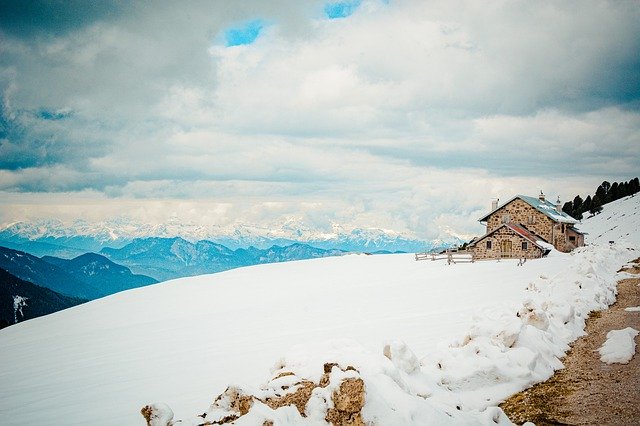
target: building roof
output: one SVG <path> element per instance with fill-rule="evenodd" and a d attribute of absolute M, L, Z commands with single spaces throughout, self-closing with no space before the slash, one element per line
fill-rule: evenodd
<path fill-rule="evenodd" d="M 588 233 L 582 231 L 577 228 L 573 227 L 569 229 L 571 230 L 571 231 L 581 235 L 588 235 Z"/>
<path fill-rule="evenodd" d="M 544 214 L 552 220 L 561 223 L 573 224 L 578 223 L 578 221 L 564 212 L 558 212 L 555 205 L 547 200 L 542 201 L 537 197 L 533 197 L 521 195 L 516 195 L 505 203 L 501 205 L 483 217 L 478 220 L 483 223 L 492 214 L 513 201 L 518 198 L 530 205 L 540 212 Z"/>
<path fill-rule="evenodd" d="M 505 223 L 497 228 L 481 237 L 478 238 L 470 243 L 469 246 L 475 245 L 482 240 L 488 237 L 502 228 L 506 227 L 523 238 L 527 240 L 539 248 L 544 252 L 548 251 L 552 248 L 551 244 L 550 244 L 541 237 L 533 233 L 521 225 L 517 225 L 513 223 Z"/>

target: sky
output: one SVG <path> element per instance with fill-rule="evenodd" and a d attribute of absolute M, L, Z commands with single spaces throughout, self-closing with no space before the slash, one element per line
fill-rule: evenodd
<path fill-rule="evenodd" d="M 289 0 L 153 2 L 15 1 L 0 1 L 0 223 L 48 218 L 98 221 L 122 216 L 141 223 L 161 223 L 172 220 L 230 227 L 251 223 L 276 228 L 287 222 L 326 232 L 337 224 L 345 228 L 381 228 L 423 239 L 482 234 L 478 218 L 488 211 L 493 197 L 507 200 L 516 194 L 536 195 L 542 189 L 549 198 L 565 200 L 592 193 L 602 181 L 625 181 L 640 175 L 640 4 L 636 1 L 425 1 L 377 0 L 317 1 Z"/>

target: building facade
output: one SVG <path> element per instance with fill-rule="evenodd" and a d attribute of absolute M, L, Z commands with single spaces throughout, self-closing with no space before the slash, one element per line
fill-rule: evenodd
<path fill-rule="evenodd" d="M 492 206 L 492 211 L 479 220 L 486 223 L 486 234 L 472 241 L 468 247 L 476 259 L 505 258 L 538 258 L 547 254 L 552 246 L 559 251 L 566 252 L 584 245 L 584 234 L 573 226 L 579 222 L 562 211 L 559 201 L 555 204 L 546 200 L 543 193 L 538 198 L 520 195 L 514 197 L 501 206 L 495 201 Z"/>

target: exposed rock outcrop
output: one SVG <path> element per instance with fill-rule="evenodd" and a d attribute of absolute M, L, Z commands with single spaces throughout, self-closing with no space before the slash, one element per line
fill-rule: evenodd
<path fill-rule="evenodd" d="M 149 404 L 140 411 L 147 421 L 147 426 L 176 426 L 180 424 L 219 425 L 231 423 L 246 415 L 253 415 L 252 421 L 268 426 L 273 424 L 273 419 L 269 418 L 269 412 L 288 407 L 294 407 L 301 418 L 311 417 L 318 420 L 324 420 L 334 425 L 342 425 L 365 426 L 360 412 L 365 404 L 365 384 L 358 371 L 352 366 L 342 367 L 335 363 L 325 363 L 324 372 L 318 383 L 308 379 L 298 377 L 294 372 L 284 371 L 279 373 L 258 391 L 250 393 L 238 387 L 230 386 L 216 398 L 208 410 L 195 421 L 185 420 L 173 421 L 173 413 L 165 404 Z"/>

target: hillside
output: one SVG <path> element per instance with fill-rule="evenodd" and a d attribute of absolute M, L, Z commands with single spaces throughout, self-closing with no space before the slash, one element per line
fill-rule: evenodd
<path fill-rule="evenodd" d="M 453 265 L 428 261 L 416 262 L 412 255 L 363 256 L 353 255 L 249 267 L 216 274 L 181 279 L 119 293 L 59 313 L 6 328 L 0 332 L 0 424 L 89 424 L 99 419 L 101 424 L 144 424 L 139 409 L 150 402 L 166 402 L 179 418 L 203 422 L 194 416 L 207 410 L 212 400 L 232 383 L 254 393 L 267 392 L 260 385 L 277 386 L 268 380 L 287 370 L 317 383 L 325 362 L 336 362 L 343 368 L 355 365 L 367 388 L 367 400 L 362 415 L 385 424 L 473 424 L 506 423 L 496 404 L 506 396 L 548 377 L 561 365 L 558 359 L 568 348 L 567 344 L 581 334 L 588 311 L 604 308 L 614 300 L 615 274 L 622 264 L 639 256 L 622 243 L 606 243 L 563 254 L 554 252 L 546 259 L 531 261 L 519 268 L 514 261 L 490 261 Z M 247 419 L 257 422 L 265 414 L 286 424 L 308 423 L 294 410 L 273 411 L 260 405 Z M 631 211 L 636 200 L 622 200 L 621 210 Z M 583 228 L 591 234 L 601 219 L 591 223 L 585 221 Z M 638 234 L 637 227 L 620 231 Z M 311 412 L 323 413 L 319 404 Z M 387 343 L 389 357 L 382 355 Z"/>
<path fill-rule="evenodd" d="M 80 280 L 66 272 L 62 269 L 28 253 L 17 250 L 13 250 L 5 247 L 0 247 L 0 267 L 19 278 L 48 288 L 56 292 L 64 295 L 86 299 L 94 299 L 105 295 L 100 290 Z"/>
<path fill-rule="evenodd" d="M 72 276 L 100 290 L 104 295 L 111 294 L 121 291 L 144 286 L 157 283 L 158 281 L 148 276 L 135 274 L 132 273 L 129 268 L 115 263 L 105 257 L 95 253 L 86 253 L 70 260 L 50 256 L 46 256 L 41 259 L 60 268 Z"/>
<path fill-rule="evenodd" d="M 634 196 L 626 197 L 622 199 L 614 201 L 605 205 L 602 212 L 593 216 L 584 219 L 579 228 L 588 233 L 585 240 L 590 244 L 603 244 L 612 241 L 626 241 L 640 247 L 640 209 L 640 194 Z"/>
<path fill-rule="evenodd" d="M 188 276 L 193 276 L 224 271 L 244 266 L 249 266 L 258 264 L 317 258 L 345 254 L 339 250 L 321 249 L 298 243 L 285 246 L 275 246 L 265 249 L 260 249 L 252 247 L 232 250 L 223 245 L 204 240 L 192 242 L 177 237 L 173 238 L 151 238 L 137 239 L 119 249 L 111 248 L 102 248 L 101 253 L 116 262 L 128 266 L 132 271 L 150 276 L 162 281 Z"/>
<path fill-rule="evenodd" d="M 87 300 L 65 296 L 48 289 L 20 279 L 9 273 L 3 269 L 0 269 L 0 324 L 9 325 L 56 312 L 83 303 L 87 302 Z"/>

